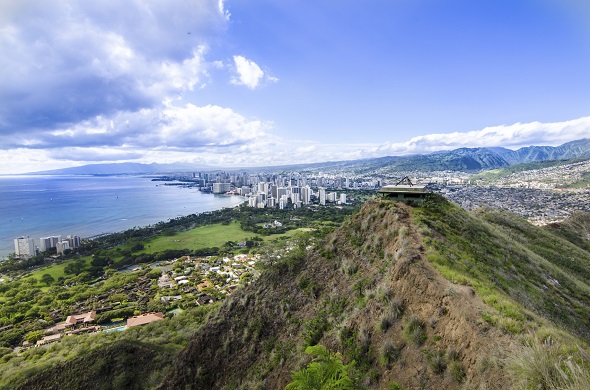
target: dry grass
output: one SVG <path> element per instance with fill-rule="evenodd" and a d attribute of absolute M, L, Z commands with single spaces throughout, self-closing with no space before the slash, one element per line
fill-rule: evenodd
<path fill-rule="evenodd" d="M 411 315 L 405 318 L 403 330 L 403 336 L 406 341 L 411 342 L 417 345 L 422 345 L 426 339 L 426 335 L 424 322 L 414 315 Z"/>
<path fill-rule="evenodd" d="M 544 389 L 551 390 L 555 389 L 576 390 L 583 390 L 590 389 L 590 357 L 581 348 L 578 354 L 568 353 L 563 347 L 549 339 L 543 342 L 536 337 L 532 336 L 527 338 L 522 346 L 513 352 L 509 360 L 508 368 L 514 379 L 514 388 L 519 389 Z"/>

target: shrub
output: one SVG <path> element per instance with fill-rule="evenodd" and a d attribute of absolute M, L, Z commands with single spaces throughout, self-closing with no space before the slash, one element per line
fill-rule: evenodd
<path fill-rule="evenodd" d="M 382 284 L 381 284 L 377 287 L 376 291 L 376 295 L 377 299 L 383 303 L 390 303 L 394 297 L 393 291 L 389 289 L 386 285 Z"/>
<path fill-rule="evenodd" d="M 403 346 L 399 347 L 394 344 L 390 341 L 386 341 L 381 348 L 380 353 L 380 362 L 385 366 L 389 368 L 392 364 L 400 358 L 401 354 L 401 350 Z"/>
<path fill-rule="evenodd" d="M 403 328 L 403 336 L 406 341 L 411 342 L 417 345 L 421 345 L 425 341 L 427 337 L 425 331 L 425 326 L 423 322 L 416 316 L 412 315 L 407 317 Z"/>
<path fill-rule="evenodd" d="M 331 353 L 322 345 L 306 347 L 305 353 L 309 355 L 316 355 L 312 361 L 304 368 L 291 374 L 292 382 L 285 387 L 285 390 L 329 389 L 334 389 L 351 390 L 355 388 L 353 380 L 349 377 L 349 372 L 355 363 L 353 362 L 347 365 L 343 364 L 341 355 L 338 353 Z"/>
<path fill-rule="evenodd" d="M 380 331 L 384 333 L 394 324 L 395 320 L 395 319 L 391 313 L 387 312 L 385 313 L 384 313 L 379 317 L 378 324 L 377 326 Z"/>
<path fill-rule="evenodd" d="M 395 298 L 391 300 L 389 307 L 389 311 L 394 318 L 397 319 L 401 318 L 402 315 L 404 311 L 404 304 L 402 300 L 398 298 Z"/>
<path fill-rule="evenodd" d="M 446 355 L 440 350 L 428 355 L 428 363 L 430 367 L 435 374 L 442 374 L 445 370 L 447 367 L 447 362 L 445 356 Z"/>
<path fill-rule="evenodd" d="M 348 259 L 344 259 L 341 266 L 342 268 L 343 273 L 348 276 L 352 276 L 358 271 L 359 267 L 357 263 L 353 260 Z"/>
<path fill-rule="evenodd" d="M 448 369 L 452 376 L 456 381 L 460 383 L 464 382 L 465 378 L 465 373 L 464 369 L 462 365 L 459 361 L 451 361 L 448 366 Z"/>
<path fill-rule="evenodd" d="M 328 329 L 329 325 L 328 321 L 322 311 L 313 318 L 305 323 L 304 328 L 305 328 L 303 337 L 305 342 L 307 346 L 315 345 L 320 341 L 323 336 L 324 332 Z"/>
<path fill-rule="evenodd" d="M 388 389 L 391 390 L 403 390 L 402 386 L 396 382 L 388 382 Z"/>

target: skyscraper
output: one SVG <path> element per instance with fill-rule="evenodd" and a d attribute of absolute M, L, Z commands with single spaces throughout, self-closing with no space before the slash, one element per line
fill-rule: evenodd
<path fill-rule="evenodd" d="M 307 186 L 301 188 L 301 199 L 303 204 L 309 204 L 311 199 L 311 189 Z"/>
<path fill-rule="evenodd" d="M 325 205 L 326 203 L 326 192 L 325 188 L 320 188 L 322 187 L 318 188 L 319 194 L 320 203 L 321 205 Z"/>
<path fill-rule="evenodd" d="M 40 238 L 40 243 L 39 248 L 40 252 L 44 252 L 51 248 L 52 248 L 52 242 L 51 237 L 44 237 Z"/>
<path fill-rule="evenodd" d="M 67 241 L 62 241 L 57 244 L 56 249 L 58 254 L 64 254 L 65 250 L 70 249 L 69 242 Z"/>
<path fill-rule="evenodd" d="M 15 253 L 17 257 L 27 257 L 34 256 L 36 253 L 35 245 L 34 244 L 34 240 L 28 236 L 24 237 L 15 238 L 14 241 L 15 249 Z"/>
<path fill-rule="evenodd" d="M 75 235 L 68 235 L 66 238 L 69 244 L 69 248 L 71 249 L 78 248 L 80 244 L 80 237 Z"/>

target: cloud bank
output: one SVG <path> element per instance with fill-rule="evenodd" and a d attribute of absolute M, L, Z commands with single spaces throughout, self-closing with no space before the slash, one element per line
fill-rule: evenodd
<path fill-rule="evenodd" d="M 465 147 L 483 147 L 502 146 L 514 149 L 532 145 L 556 146 L 577 139 L 587 138 L 590 133 L 590 116 L 569 121 L 548 123 L 535 122 L 496 126 L 462 133 L 434 134 L 416 137 L 405 142 L 374 144 L 323 144 L 310 141 L 280 138 L 273 134 L 274 123 L 245 117 L 228 108 L 211 105 L 199 107 L 189 103 L 179 107 L 168 103 L 162 107 L 118 114 L 112 117 L 100 117 L 69 127 L 36 134 L 32 139 L 0 136 L 0 145 L 7 145 L 13 140 L 9 147 L 0 150 L 0 161 L 4 161 L 1 173 L 16 173 L 78 165 L 100 161 L 107 162 L 120 162 L 131 161 L 147 163 L 155 162 L 166 163 L 176 162 L 199 163 L 221 167 L 266 166 L 315 162 L 347 160 L 395 155 L 419 154 Z"/>
<path fill-rule="evenodd" d="M 444 150 L 450 150 L 465 147 L 493 147 L 498 146 L 513 149 L 534 145 L 551 146 L 557 146 L 566 142 L 590 137 L 590 116 L 562 122 L 545 123 L 536 122 L 494 126 L 478 130 L 460 133 L 456 132 L 445 134 L 433 134 L 415 137 L 406 142 L 396 143 L 385 143 L 369 150 L 368 154 L 380 155 L 387 154 L 392 154 L 396 155 L 418 153 L 426 153 Z"/>
<path fill-rule="evenodd" d="M 225 30 L 229 14 L 224 10 L 222 1 L 207 1 L 189 2 L 181 0 L 162 1 L 112 1 L 88 2 L 49 0 L 45 1 L 23 0 L 18 2 L 3 2 L 0 6 L 0 65 L 3 75 L 0 80 L 0 131 L 6 134 L 38 129 L 55 128 L 89 119 L 98 115 L 110 115 L 120 111 L 134 111 L 160 104 L 164 96 L 174 96 L 193 89 L 206 77 L 208 64 L 205 59 L 206 42 Z"/>
<path fill-rule="evenodd" d="M 250 117 L 222 104 L 197 103 L 200 91 L 212 82 L 212 74 L 222 75 L 224 83 L 255 91 L 278 81 L 266 68 L 244 55 L 223 55 L 224 61 L 212 58 L 211 47 L 222 39 L 229 27 L 231 16 L 222 0 L 181 1 L 142 0 L 89 2 L 72 0 L 21 0 L 0 2 L 0 173 L 19 173 L 60 168 L 95 162 L 189 162 L 228 167 L 274 165 L 351 159 L 430 152 L 466 147 L 502 146 L 512 148 L 533 145 L 558 145 L 568 141 L 588 137 L 590 133 L 590 117 L 561 122 L 547 123 L 534 122 L 495 126 L 461 133 L 422 135 L 405 141 L 393 140 L 377 143 L 355 144 L 321 143 L 304 139 L 289 139 L 276 135 L 288 133 L 267 118 Z M 383 134 L 395 134 L 395 129 L 383 129 Z"/>

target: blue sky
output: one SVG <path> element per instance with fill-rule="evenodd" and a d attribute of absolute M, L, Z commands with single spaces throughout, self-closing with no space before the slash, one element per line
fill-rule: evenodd
<path fill-rule="evenodd" d="M 305 1 L 275 0 L 121 1 L 24 0 L 0 2 L 0 173 L 18 173 L 102 162 L 191 162 L 225 167 L 267 165 L 432 152 L 456 147 L 554 145 L 590 136 L 590 2 L 569 0 L 513 0 L 509 1 L 425 0 Z"/>

